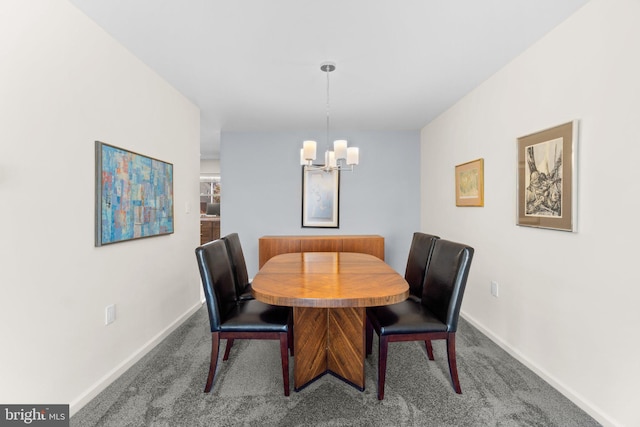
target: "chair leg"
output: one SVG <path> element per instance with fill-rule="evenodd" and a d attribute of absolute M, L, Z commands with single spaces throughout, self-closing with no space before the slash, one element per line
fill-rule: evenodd
<path fill-rule="evenodd" d="M 212 342 L 210 363 L 209 372 L 204 392 L 209 393 L 211 390 L 216 369 L 219 350 L 219 344 L 220 340 L 219 336 L 219 332 L 212 332 Z"/>
<path fill-rule="evenodd" d="M 368 317 L 366 319 L 366 355 L 370 355 L 372 352 L 373 331 L 373 327 Z"/>
<path fill-rule="evenodd" d="M 223 361 L 229 360 L 228 359 L 231 348 L 232 347 L 234 343 L 234 339 L 227 339 L 226 342 L 225 352 L 223 357 Z"/>
<path fill-rule="evenodd" d="M 289 379 L 289 372 L 288 353 L 289 349 L 288 336 L 288 332 L 286 333 L 280 333 L 280 345 L 282 364 L 284 391 L 285 396 L 289 396 L 290 392 Z"/>
<path fill-rule="evenodd" d="M 427 340 L 429 339 L 425 340 L 425 344 L 428 357 L 429 360 L 434 360 L 434 358 L 432 344 L 431 340 Z"/>
<path fill-rule="evenodd" d="M 447 351 L 449 367 L 451 377 L 454 389 L 457 394 L 461 394 L 461 389 L 458 376 L 456 359 L 455 344 L 455 333 L 454 332 L 447 334 Z"/>
<path fill-rule="evenodd" d="M 289 352 L 290 356 L 294 357 L 294 343 L 293 322 L 293 317 L 291 313 L 290 315 L 287 334 L 288 334 L 288 338 Z"/>
<path fill-rule="evenodd" d="M 388 348 L 388 337 L 380 335 L 379 338 L 379 347 L 378 370 L 378 400 L 384 400 L 384 392 L 386 373 L 387 354 Z"/>

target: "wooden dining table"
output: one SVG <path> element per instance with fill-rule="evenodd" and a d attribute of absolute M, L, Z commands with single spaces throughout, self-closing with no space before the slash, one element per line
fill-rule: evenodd
<path fill-rule="evenodd" d="M 408 284 L 396 271 L 380 259 L 368 254 L 344 252 L 304 252 L 277 255 L 264 264 L 252 281 L 252 293 L 256 299 L 269 304 L 293 307 L 294 373 L 294 389 L 298 391 L 324 374 L 330 373 L 360 390 L 364 390 L 365 333 L 366 307 L 393 304 L 405 300 L 409 294 Z"/>

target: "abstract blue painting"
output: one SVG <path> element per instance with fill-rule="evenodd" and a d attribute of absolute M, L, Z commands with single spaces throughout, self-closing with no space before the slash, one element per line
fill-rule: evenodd
<path fill-rule="evenodd" d="M 173 196 L 173 164 L 165 162 L 97 141 L 96 143 L 96 246 L 100 246 L 129 240 L 161 235 L 174 233 Z"/>

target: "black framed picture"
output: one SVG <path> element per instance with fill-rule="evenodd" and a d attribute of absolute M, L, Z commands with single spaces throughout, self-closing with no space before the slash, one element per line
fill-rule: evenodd
<path fill-rule="evenodd" d="M 339 228 L 339 187 L 340 173 L 338 170 L 328 171 L 303 167 L 302 198 L 302 227 L 333 228 Z"/>

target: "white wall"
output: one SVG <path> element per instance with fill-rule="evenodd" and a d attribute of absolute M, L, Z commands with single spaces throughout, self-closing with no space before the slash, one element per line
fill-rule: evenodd
<path fill-rule="evenodd" d="M 217 159 L 213 160 L 206 160 L 202 159 L 204 160 L 200 160 L 200 173 L 203 174 L 219 174 L 220 172 L 220 160 Z"/>
<path fill-rule="evenodd" d="M 640 322 L 640 274 L 638 268 L 638 251 L 640 198 L 635 194 L 640 146 L 640 25 L 640 3 L 636 0 L 594 0 L 422 130 L 422 230 L 475 246 L 476 253 L 463 306 L 463 316 L 469 319 L 605 425 L 640 426 L 637 385 L 640 381 L 638 326 Z M 516 226 L 516 138 L 572 120 L 580 120 L 579 150 L 578 233 L 572 233 Z M 485 159 L 485 208 L 456 208 L 454 200 L 454 165 L 481 157 Z M 490 295 L 490 280 L 500 284 L 499 299 Z"/>
<path fill-rule="evenodd" d="M 0 335 L 3 344 L 0 353 L 0 403 L 70 403 L 73 413 L 167 332 L 199 305 L 199 280 L 194 253 L 198 240 L 199 110 L 115 41 L 77 9 L 64 0 L 6 0 L 0 3 L 0 218 L 2 233 L 0 240 Z M 94 241 L 94 140 L 99 140 L 173 163 L 174 171 L 175 234 L 95 248 Z M 105 307 L 109 304 L 117 305 L 117 320 L 109 326 L 104 326 Z M 185 213 L 188 204 L 192 213 Z"/>
<path fill-rule="evenodd" d="M 319 145 L 318 152 L 323 159 L 326 136 L 324 131 L 293 132 L 222 132 L 221 140 L 221 234 L 237 232 L 240 237 L 250 277 L 258 270 L 258 239 L 265 235 L 379 234 L 385 238 L 385 255 L 387 263 L 403 274 L 412 235 L 419 228 L 419 162 L 420 141 L 418 131 L 375 132 L 371 131 L 336 132 L 336 137 L 343 137 L 349 141 L 349 145 L 360 147 L 360 163 L 353 172 L 341 172 L 340 193 L 340 225 L 339 229 L 323 228 L 301 228 L 302 169 L 299 163 L 299 151 L 305 139 L 316 139 Z"/>

